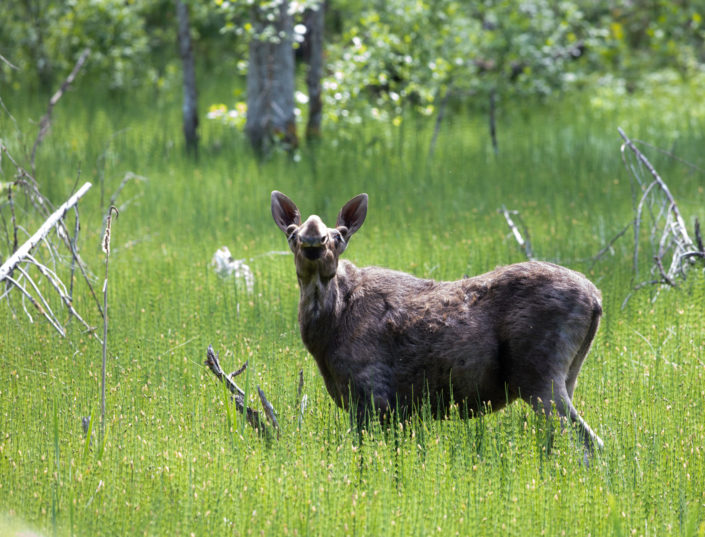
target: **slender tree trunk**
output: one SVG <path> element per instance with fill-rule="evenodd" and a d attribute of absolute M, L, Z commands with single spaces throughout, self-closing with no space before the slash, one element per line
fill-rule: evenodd
<path fill-rule="evenodd" d="M 446 106 L 451 92 L 451 84 L 449 83 L 447 88 L 438 106 L 438 112 L 430 145 L 429 150 L 429 157 L 432 158 L 434 154 L 437 140 L 440 131 L 440 127 L 445 115 Z"/>
<path fill-rule="evenodd" d="M 245 130 L 255 151 L 263 156 L 275 143 L 279 143 L 289 150 L 293 150 L 298 144 L 294 108 L 294 66 L 293 35 L 293 18 L 289 11 L 289 0 L 282 0 L 278 7 L 274 8 L 275 20 L 268 21 L 263 8 L 254 7 L 256 33 L 250 42 L 249 53 L 249 66 L 247 76 L 247 117 Z M 261 37 L 266 25 L 272 25 L 276 38 Z"/>
<path fill-rule="evenodd" d="M 30 40 L 32 52 L 37 72 L 40 89 L 44 91 L 51 91 L 53 84 L 53 67 L 45 49 L 44 40 L 44 22 L 42 13 L 44 6 L 40 4 L 39 0 L 25 0 L 24 5 L 27 16 L 32 22 L 35 35 Z"/>
<path fill-rule="evenodd" d="M 498 142 L 496 132 L 496 123 L 495 119 L 496 105 L 496 89 L 494 88 L 490 90 L 489 101 L 489 127 L 493 150 L 495 155 L 498 155 L 499 148 L 498 147 Z"/>
<path fill-rule="evenodd" d="M 304 22 L 307 30 L 306 37 L 308 46 L 307 51 L 308 70 L 306 78 L 309 100 L 309 115 L 306 130 L 306 139 L 311 140 L 320 138 L 322 115 L 321 80 L 323 72 L 323 37 L 325 13 L 325 1 L 320 1 L 315 7 L 306 9 L 304 13 Z"/>
<path fill-rule="evenodd" d="M 197 157 L 198 151 L 198 133 L 197 92 L 195 70 L 195 64 L 190 29 L 188 7 L 184 0 L 176 0 L 176 6 L 178 22 L 178 35 L 179 49 L 183 67 L 183 128 L 187 152 Z"/>

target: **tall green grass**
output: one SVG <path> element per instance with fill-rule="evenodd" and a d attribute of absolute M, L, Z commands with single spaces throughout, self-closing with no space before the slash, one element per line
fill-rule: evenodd
<path fill-rule="evenodd" d="M 240 136 L 217 124 L 204 124 L 201 158 L 195 163 L 182 155 L 178 97 L 174 95 L 125 100 L 75 91 L 56 107 L 53 128 L 37 156 L 37 175 L 44 191 L 57 203 L 67 197 L 78 177 L 96 184 L 81 204 L 81 251 L 100 275 L 102 221 L 108 200 L 128 170 L 146 177 L 148 182 L 130 182 L 117 203 L 133 198 L 112 227 L 107 435 L 103 446 L 93 428 L 91 443 L 82 430 L 82 417 L 100 415 L 100 347 L 73 322 L 64 341 L 42 322 L 28 323 L 15 297 L 16 317 L 0 302 L 0 534 L 14 535 L 27 528 L 51 535 L 705 535 L 705 277 L 695 272 L 682 290 L 641 291 L 620 309 L 631 282 L 631 238 L 623 237 L 611 254 L 590 268 L 589 260 L 631 217 L 630 179 L 620 161 L 617 125 L 652 142 L 702 166 L 703 128 L 674 109 L 666 122 L 636 110 L 608 114 L 589 107 L 587 98 L 523 108 L 507 105 L 500 120 L 500 155 L 493 156 L 484 119 L 459 110 L 443 125 L 433 161 L 427 158 L 433 123 L 408 118 L 399 131 L 367 125 L 348 133 L 329 131 L 319 147 L 303 147 L 297 163 L 280 154 L 258 165 Z M 603 291 L 606 315 L 576 389 L 575 405 L 608 446 L 586 469 L 578 442 L 566 431 L 547 455 L 548 425 L 521 402 L 480 419 L 414 420 L 407 428 L 373 429 L 360 440 L 328 396 L 314 362 L 300 343 L 296 314 L 298 293 L 292 258 L 273 253 L 287 248 L 269 213 L 269 192 L 275 188 L 295 199 L 302 210 L 331 221 L 344 201 L 364 190 L 370 195 L 369 218 L 344 255 L 360 265 L 380 264 L 425 277 L 452 279 L 523 259 L 497 210 L 502 205 L 522 211 L 537 255 L 587 272 Z M 228 394 L 202 364 L 209 342 L 219 351 L 224 368 L 250 363 L 242 382 L 255 406 L 255 386 L 260 384 L 278 410 L 283 432 L 280 441 L 266 441 L 229 414 Z M 703 212 L 703 176 L 678 162 L 649 152 L 689 220 Z M 7 97 L 6 102 L 22 132 L 3 114 L 0 131 L 17 156 L 33 141 L 32 123 L 44 112 L 42 101 Z M 248 262 L 255 274 L 254 291 L 215 274 L 209 264 L 212 254 L 223 245 Z M 101 322 L 84 287 L 79 285 L 76 306 L 97 326 Z M 301 368 L 310 401 L 299 429 L 296 391 Z M 4 182 L 12 170 L 3 162 Z"/>

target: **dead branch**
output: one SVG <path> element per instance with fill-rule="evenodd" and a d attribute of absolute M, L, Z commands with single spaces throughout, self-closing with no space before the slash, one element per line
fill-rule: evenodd
<path fill-rule="evenodd" d="M 634 217 L 633 221 L 634 237 L 633 266 L 633 281 L 638 278 L 641 233 L 645 225 L 644 212 L 648 209 L 649 224 L 648 228 L 649 238 L 653 251 L 651 273 L 658 278 L 644 281 L 632 286 L 634 291 L 650 285 L 665 285 L 676 288 L 681 280 L 685 280 L 689 266 L 698 258 L 705 259 L 700 233 L 699 220 L 695 220 L 695 242 L 690 236 L 679 208 L 668 186 L 650 162 L 621 129 L 617 129 L 624 142 L 621 147 L 622 159 L 642 193 L 638 200 L 634 199 Z M 647 182 L 641 176 L 640 169 L 646 169 L 653 179 Z M 635 162 L 628 159 L 627 148 L 631 151 Z M 625 301 L 624 306 L 633 293 L 630 293 Z"/>
<path fill-rule="evenodd" d="M 78 201 L 91 187 L 91 183 L 87 182 L 73 195 L 52 214 L 36 232 L 3 263 L 0 267 L 0 282 L 4 279 L 13 271 L 15 267 L 25 259 L 30 252 L 63 218 L 68 210 L 74 206 Z"/>
<path fill-rule="evenodd" d="M 56 273 L 38 261 L 28 253 L 27 260 L 32 263 L 49 282 L 55 290 L 55 291 L 64 303 L 69 313 L 74 317 L 83 325 L 87 332 L 91 334 L 102 344 L 102 341 L 95 331 L 95 327 L 91 327 L 74 308 L 71 297 L 66 290 L 65 286 Z"/>
<path fill-rule="evenodd" d="M 27 298 L 40 314 L 45 317 L 50 324 L 55 328 L 62 337 L 65 336 L 65 331 L 55 319 L 53 315 L 49 315 L 45 309 L 39 303 L 27 290 L 21 283 L 10 276 L 6 276 L 7 281 L 22 292 L 23 296 Z M 32 320 L 31 314 L 27 311 L 25 306 L 25 310 L 31 322 Z"/>
<path fill-rule="evenodd" d="M 247 422 L 256 430 L 266 434 L 267 428 L 265 423 L 258 412 L 246 405 L 245 400 L 245 393 L 234 381 L 232 377 L 238 375 L 226 375 L 219 362 L 218 354 L 215 353 L 211 345 L 209 345 L 207 351 L 207 356 L 204 363 L 213 373 L 218 379 L 225 383 L 229 390 L 233 395 L 233 399 L 238 411 L 245 414 Z M 240 374 L 246 369 L 247 363 L 234 373 Z"/>
<path fill-rule="evenodd" d="M 6 297 L 13 287 L 17 287 L 23 295 L 23 302 L 26 297 L 59 333 L 62 337 L 66 337 L 66 332 L 44 296 L 29 274 L 22 266 L 33 265 L 48 282 L 65 305 L 70 316 L 76 317 L 86 330 L 100 341 L 94 330 L 82 317 L 73 306 L 71 296 L 66 292 L 66 287 L 54 271 L 39 261 L 31 254 L 39 243 L 44 243 L 53 259 L 55 251 L 47 239 L 47 235 L 55 228 L 60 235 L 60 226 L 64 223 L 63 218 L 70 209 L 76 210 L 78 201 L 91 187 L 91 183 L 85 183 L 81 188 L 47 218 L 40 228 L 17 249 L 17 232 L 20 228 L 16 221 L 13 203 L 10 203 L 13 232 L 13 240 L 12 253 L 0 267 L 0 281 L 6 280 L 6 289 L 2 296 Z M 33 290 L 34 296 L 30 294 L 27 286 L 20 283 L 23 278 Z M 14 271 L 20 272 L 20 277 L 15 280 L 12 276 Z M 10 184 L 10 200 L 12 200 L 12 188 L 15 184 Z M 24 306 L 24 310 L 32 322 L 32 317 Z M 31 183 L 24 183 L 31 188 Z"/>
<path fill-rule="evenodd" d="M 127 184 L 131 180 L 139 182 L 146 182 L 147 178 L 136 174 L 128 170 L 125 174 L 121 182 L 111 197 L 108 205 L 116 206 L 118 196 Z M 124 202 L 119 208 L 121 212 L 128 204 L 132 202 L 135 198 L 131 198 Z"/>
<path fill-rule="evenodd" d="M 276 430 L 277 432 L 277 438 L 279 438 L 279 426 L 274 408 L 270 402 L 267 399 L 264 393 L 258 384 L 257 389 L 266 416 Z"/>
<path fill-rule="evenodd" d="M 6 58 L 1 54 L 0 55 L 0 61 L 4 62 L 6 64 L 11 68 L 15 70 L 19 70 L 19 68 L 13 64 Z"/>
<path fill-rule="evenodd" d="M 65 92 L 73 82 L 86 61 L 90 53 L 90 49 L 84 49 L 71 72 L 54 95 L 51 97 L 46 114 L 41 119 L 39 132 L 33 146 L 30 159 L 33 175 L 35 171 L 35 160 L 36 152 L 49 130 L 51 123 L 51 118 L 53 109 Z"/>
<path fill-rule="evenodd" d="M 609 251 L 613 248 L 612 247 L 617 240 L 622 237 L 631 226 L 631 223 L 629 223 L 608 242 L 596 255 L 592 257 L 591 262 L 590 269 Z"/>
<path fill-rule="evenodd" d="M 503 215 L 509 227 L 517 242 L 523 251 L 528 260 L 535 260 L 534 254 L 531 245 L 528 229 L 518 211 L 514 210 L 510 211 L 503 205 L 499 210 Z M 523 235 L 511 217 L 514 216 L 523 230 Z"/>

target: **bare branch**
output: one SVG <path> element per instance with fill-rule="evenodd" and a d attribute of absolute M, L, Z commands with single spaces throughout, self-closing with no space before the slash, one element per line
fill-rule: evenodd
<path fill-rule="evenodd" d="M 64 303 L 71 316 L 73 316 L 83 325 L 87 332 L 93 335 L 102 345 L 102 340 L 95 331 L 95 327 L 91 327 L 74 308 L 71 297 L 68 294 L 63 283 L 54 272 L 44 265 L 38 262 L 35 258 L 28 254 L 27 259 L 29 261 L 41 272 L 50 283 Z"/>
<path fill-rule="evenodd" d="M 19 70 L 19 68 L 13 64 L 1 54 L 0 55 L 0 61 L 4 62 L 6 64 L 11 68 L 15 70 Z"/>
<path fill-rule="evenodd" d="M 628 224 L 619 232 L 592 258 L 592 262 L 590 268 L 604 256 L 612 247 L 616 241 L 624 235 L 631 225 L 632 223 Z"/>
<path fill-rule="evenodd" d="M 13 253 L 0 268 L 0 281 L 6 278 L 11 272 L 29 253 L 59 222 L 70 208 L 74 206 L 78 201 L 91 187 L 91 183 L 85 183 L 81 188 L 53 213 L 35 233 L 32 237 Z"/>
<path fill-rule="evenodd" d="M 90 49 L 85 49 L 81 54 L 73 69 L 61 86 L 50 100 L 46 114 L 40 119 L 40 129 L 32 149 L 30 161 L 34 175 L 35 169 L 35 163 L 36 151 L 48 132 L 51 122 L 51 117 L 53 109 L 68 88 L 73 82 L 86 61 L 90 53 Z"/>
<path fill-rule="evenodd" d="M 211 345 L 208 346 L 206 359 L 204 363 L 213 373 L 218 379 L 225 383 L 232 394 L 238 411 L 245 414 L 248 423 L 255 429 L 266 433 L 267 429 L 265 423 L 257 411 L 253 410 L 245 404 L 245 393 L 223 370 L 219 362 L 218 356 L 214 351 Z"/>
<path fill-rule="evenodd" d="M 668 186 L 650 162 L 620 128 L 618 131 L 624 142 L 621 147 L 622 158 L 626 166 L 630 171 L 641 193 L 638 201 L 634 195 L 634 221 L 633 283 L 638 277 L 642 230 L 645 226 L 644 214 L 647 209 L 649 239 L 652 250 L 652 261 L 651 272 L 657 279 L 645 281 L 633 287 L 633 291 L 652 284 L 678 287 L 678 279 L 685 279 L 689 265 L 694 263 L 697 258 L 705 259 L 705 254 L 700 256 L 702 240 L 699 236 L 699 224 L 696 219 L 695 243 L 690 237 L 677 204 Z M 647 183 L 644 176 L 645 169 L 653 179 Z M 627 148 L 632 153 L 633 160 L 628 158 Z M 625 300 L 625 305 L 631 294 Z"/>
<path fill-rule="evenodd" d="M 618 128 L 619 133 L 625 141 L 626 145 L 633 151 L 637 159 L 644 164 L 670 202 L 669 208 L 676 220 L 679 228 L 679 232 L 683 234 L 683 238 L 688 240 L 686 242 L 693 244 L 687 234 L 684 221 L 681 215 L 678 207 L 668 187 L 648 160 L 636 147 L 630 139 L 626 135 L 622 129 Z"/>
<path fill-rule="evenodd" d="M 243 373 L 246 369 L 249 363 L 249 359 L 238 369 L 229 374 L 228 377 L 231 380 L 236 377 Z"/>
<path fill-rule="evenodd" d="M 524 253 L 528 260 L 535 260 L 535 259 L 531 245 L 528 229 L 524 223 L 518 211 L 510 211 L 503 205 L 499 210 L 503 215 L 509 227 L 517 242 L 524 252 Z M 512 219 L 512 215 L 515 217 L 521 226 L 524 233 L 524 237 Z"/>
<path fill-rule="evenodd" d="M 258 393 L 264 409 L 265 414 L 277 432 L 277 436 L 279 439 L 279 425 L 277 420 L 276 413 L 271 403 L 267 399 L 264 393 L 258 384 L 257 389 Z"/>
<path fill-rule="evenodd" d="M 24 287 L 16 280 L 9 276 L 7 276 L 6 279 L 22 292 L 25 297 L 27 297 L 32 304 L 37 310 L 40 314 L 44 316 L 47 320 L 57 331 L 64 338 L 65 333 L 62 327 L 51 317 L 47 313 L 44 309 Z M 31 315 L 30 318 L 31 321 Z"/>

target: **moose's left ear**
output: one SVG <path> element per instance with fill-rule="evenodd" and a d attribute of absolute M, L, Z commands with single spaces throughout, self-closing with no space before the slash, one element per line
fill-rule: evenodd
<path fill-rule="evenodd" d="M 275 190 L 271 194 L 271 211 L 274 220 L 280 229 L 289 235 L 288 228 L 292 225 L 301 226 L 301 218 L 300 213 L 294 202 L 286 196 L 280 192 Z"/>
<path fill-rule="evenodd" d="M 341 210 L 337 218 L 337 226 L 346 240 L 362 226 L 366 217 L 368 202 L 368 195 L 363 193 L 348 201 Z"/>

